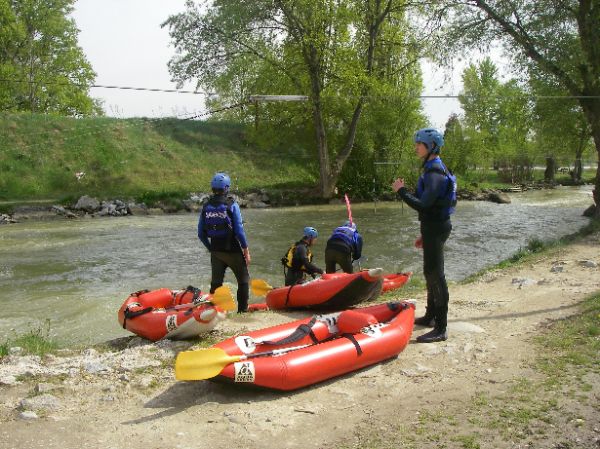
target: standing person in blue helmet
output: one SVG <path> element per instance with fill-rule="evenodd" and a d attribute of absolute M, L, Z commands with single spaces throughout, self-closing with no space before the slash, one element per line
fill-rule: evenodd
<path fill-rule="evenodd" d="M 237 295 L 238 313 L 246 312 L 248 307 L 249 289 L 249 280 L 248 265 L 251 259 L 243 226 L 242 218 L 239 206 L 232 197 L 227 195 L 231 184 L 230 177 L 224 173 L 216 173 L 212 179 L 211 186 L 213 193 L 203 207 L 199 217 L 198 230 L 198 237 L 210 253 L 212 274 L 210 292 L 212 293 L 223 284 L 225 272 L 228 267 L 232 270 L 236 278 L 238 285 Z"/>
<path fill-rule="evenodd" d="M 303 231 L 303 236 L 301 240 L 293 244 L 288 250 L 285 256 L 281 261 L 284 266 L 285 278 L 285 285 L 289 286 L 304 282 L 307 273 L 314 277 L 318 274 L 323 274 L 323 270 L 312 263 L 313 256 L 310 247 L 316 242 L 318 235 L 317 231 L 314 227 L 306 226 Z"/>
<path fill-rule="evenodd" d="M 444 271 L 444 246 L 452 230 L 450 217 L 454 212 L 456 204 L 456 178 L 446 167 L 439 156 L 444 140 L 442 134 L 434 128 L 426 128 L 417 131 L 414 138 L 416 155 L 423 160 L 423 172 L 418 181 L 415 194 L 408 193 L 402 178 L 396 179 L 392 185 L 393 190 L 412 208 L 418 212 L 420 223 L 421 236 L 415 241 L 415 246 L 423 249 L 423 270 L 427 286 L 427 307 L 424 316 L 416 319 L 415 324 L 434 328 L 432 330 L 418 337 L 416 342 L 427 343 L 447 340 L 447 320 L 449 293 Z"/>
<path fill-rule="evenodd" d="M 362 237 L 357 230 L 356 224 L 347 220 L 343 225 L 335 229 L 327 242 L 325 253 L 326 273 L 336 273 L 336 264 L 340 266 L 345 273 L 353 273 L 353 261 L 360 259 L 362 251 L 363 241 Z"/>

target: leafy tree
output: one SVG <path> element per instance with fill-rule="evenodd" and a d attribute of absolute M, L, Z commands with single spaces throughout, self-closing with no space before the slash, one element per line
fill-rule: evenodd
<path fill-rule="evenodd" d="M 169 65 L 173 78 L 179 82 L 196 79 L 198 85 L 218 93 L 212 104 L 243 104 L 251 94 L 308 94 L 309 104 L 273 104 L 231 112 L 248 123 L 253 120 L 263 139 L 266 135 L 277 136 L 294 145 L 299 153 L 304 156 L 298 148 L 317 147 L 320 194 L 326 198 L 332 195 L 350 155 L 365 151 L 375 158 L 375 148 L 397 146 L 403 133 L 396 133 L 398 112 L 410 109 L 401 125 L 410 128 L 420 116 L 412 111 L 420 109 L 414 93 L 421 91 L 421 80 L 416 63 L 420 44 L 416 41 L 406 14 L 410 3 L 405 0 L 216 0 L 205 11 L 188 2 L 186 12 L 171 17 L 163 24 L 169 28 L 177 53 Z M 368 124 L 376 127 L 361 126 L 361 120 L 366 113 Z M 358 155 L 357 160 L 369 160 L 368 155 Z M 270 124 L 268 131 L 260 128 L 264 123 Z"/>
<path fill-rule="evenodd" d="M 552 78 L 543 73 L 538 73 L 532 67 L 530 83 L 535 102 L 534 107 L 535 119 L 534 123 L 536 146 L 542 148 L 549 160 L 568 160 L 567 164 L 573 163 L 573 168 L 570 172 L 573 182 L 577 183 L 581 182 L 582 174 L 582 158 L 585 153 L 592 154 L 593 147 L 589 125 L 576 99 L 561 98 L 568 94 L 556 84 Z"/>
<path fill-rule="evenodd" d="M 498 80 L 498 71 L 491 59 L 486 58 L 478 65 L 471 64 L 463 73 L 463 90 L 458 97 L 465 113 L 465 122 L 471 150 L 475 150 L 477 163 L 486 167 L 491 164 L 500 169 L 503 176 L 512 182 L 528 179 L 531 175 L 533 156 L 529 139 L 531 124 L 531 106 L 526 92 L 513 80 L 503 83 Z"/>
<path fill-rule="evenodd" d="M 468 0 L 464 1 L 439 2 L 447 12 L 449 6 L 455 6 L 451 13 L 452 29 L 449 33 L 450 42 L 472 44 L 485 47 L 495 40 L 503 42 L 510 55 L 527 70 L 529 64 L 533 64 L 539 72 L 551 77 L 557 85 L 576 98 L 587 120 L 599 159 L 600 155 L 600 3 L 596 0 L 538 0 L 534 1 L 520 0 Z M 596 217 L 600 217 L 600 165 L 598 165 L 594 195 Z"/>
<path fill-rule="evenodd" d="M 75 116 L 102 113 L 99 104 L 89 96 L 89 86 L 95 80 L 95 74 L 77 43 L 77 30 L 74 20 L 69 17 L 75 0 L 0 0 L 0 91 L 0 109 L 13 111 L 50 112 Z"/>

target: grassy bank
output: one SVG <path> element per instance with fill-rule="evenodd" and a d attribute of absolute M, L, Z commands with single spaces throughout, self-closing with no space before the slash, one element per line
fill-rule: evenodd
<path fill-rule="evenodd" d="M 256 148 L 247 144 L 242 125 L 220 122 L 206 122 L 165 119 L 72 118 L 29 114 L 0 114 L 0 201 L 15 200 L 75 198 L 83 194 L 94 195 L 102 198 L 117 197 L 146 197 L 184 195 L 192 191 L 206 191 L 212 176 L 216 171 L 226 170 L 231 174 L 235 189 L 246 191 L 259 188 L 284 189 L 309 187 L 315 185 L 317 170 L 299 149 L 293 153 L 289 148 Z"/>
<path fill-rule="evenodd" d="M 85 193 L 103 199 L 132 198 L 149 203 L 161 200 L 186 197 L 189 192 L 206 191 L 212 176 L 216 171 L 227 170 L 232 176 L 234 191 L 246 192 L 257 189 L 265 189 L 271 192 L 294 191 L 300 201 L 305 203 L 318 182 L 318 167 L 313 148 L 302 148 L 290 141 L 283 147 L 258 146 L 248 142 L 243 124 L 227 122 L 206 122 L 176 119 L 122 119 L 103 117 L 75 118 L 30 114 L 12 114 L 2 113 L 0 120 L 0 208 L 7 203 L 19 204 L 72 201 Z M 470 173 L 459 177 L 459 189 L 470 192 L 477 192 L 485 189 L 508 187 L 500 179 L 497 172 L 489 170 Z M 590 182 L 594 179 L 595 171 L 586 169 L 583 180 Z M 557 182 L 568 181 L 568 175 L 559 175 Z M 543 179 L 543 170 L 535 173 L 536 180 Z M 357 185 L 353 195 L 359 196 L 360 189 Z M 293 199 L 286 204 L 295 204 Z"/>

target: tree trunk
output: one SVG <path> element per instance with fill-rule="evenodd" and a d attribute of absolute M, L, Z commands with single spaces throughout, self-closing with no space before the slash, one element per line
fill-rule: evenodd
<path fill-rule="evenodd" d="M 546 157 L 546 167 L 544 175 L 544 178 L 546 182 L 554 182 L 554 177 L 556 169 L 556 165 L 554 157 Z"/>
<path fill-rule="evenodd" d="M 594 202 L 596 207 L 595 210 L 594 218 L 600 219 L 600 102 L 596 99 L 586 99 L 579 100 L 587 119 L 591 127 L 591 131 L 597 153 L 598 160 L 596 173 L 595 184 L 593 195 Z"/>

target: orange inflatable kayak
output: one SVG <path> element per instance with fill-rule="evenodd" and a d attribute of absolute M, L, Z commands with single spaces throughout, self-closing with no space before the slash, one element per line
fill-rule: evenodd
<path fill-rule="evenodd" d="M 399 273 L 384 275 L 383 280 L 382 292 L 386 292 L 400 288 L 406 284 L 410 279 L 412 275 L 412 272 L 408 272 L 406 273 Z"/>
<path fill-rule="evenodd" d="M 266 295 L 266 303 L 269 309 L 302 308 L 340 310 L 377 297 L 381 292 L 383 281 L 383 271 L 380 267 L 350 274 L 342 273 L 323 274 L 320 278 L 300 284 L 273 289 Z"/>
<path fill-rule="evenodd" d="M 144 290 L 133 293 L 126 299 L 118 312 L 118 320 L 122 327 L 148 340 L 156 341 L 163 338 L 178 339 L 191 338 L 213 329 L 217 323 L 225 319 L 224 309 L 231 310 L 236 306 L 227 287 L 222 287 L 214 293 L 216 297 L 218 291 L 218 301 L 209 294 L 201 294 L 200 290 L 189 286 L 186 290 L 172 290 L 165 288 L 150 291 Z M 221 304 L 221 307 L 215 306 L 211 301 Z"/>
<path fill-rule="evenodd" d="M 413 328 L 415 305 L 408 302 L 391 302 L 303 319 L 237 336 L 216 344 L 212 348 L 181 352 L 176 361 L 176 377 L 180 380 L 198 380 L 212 378 L 218 380 L 279 390 L 293 390 L 317 383 L 397 356 L 408 344 Z"/>

